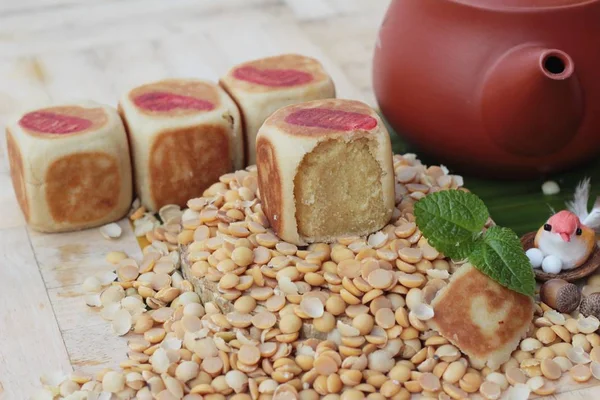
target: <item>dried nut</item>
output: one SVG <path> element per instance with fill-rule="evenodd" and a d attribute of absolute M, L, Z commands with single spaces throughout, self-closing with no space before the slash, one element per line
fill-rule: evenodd
<path fill-rule="evenodd" d="M 415 380 L 411 380 L 404 383 L 404 387 L 411 393 L 417 393 L 422 392 L 423 388 L 422 390 L 420 383 L 419 382 Z"/>
<path fill-rule="evenodd" d="M 551 359 L 555 357 L 556 355 L 552 349 L 548 347 L 543 347 L 539 349 L 534 353 L 534 358 L 539 359 L 537 360 Z"/>
<path fill-rule="evenodd" d="M 102 377 L 102 390 L 106 392 L 117 393 L 123 390 L 125 386 L 125 376 L 121 373 L 114 371 L 109 371 Z"/>
<path fill-rule="evenodd" d="M 537 339 L 542 343 L 546 345 L 552 343 L 556 340 L 557 336 L 555 332 L 549 327 L 542 327 L 537 330 L 536 335 Z"/>
<path fill-rule="evenodd" d="M 562 356 L 561 356 L 553 358 L 555 359 L 552 360 L 560 367 L 562 372 L 566 372 L 570 370 L 573 366 L 572 362 L 566 357 Z"/>
<path fill-rule="evenodd" d="M 527 386 L 533 391 L 537 390 L 543 386 L 545 382 L 543 378 L 544 377 L 538 376 L 536 377 L 530 378 L 527 382 Z"/>
<path fill-rule="evenodd" d="M 257 328 L 262 330 L 272 328 L 276 324 L 277 320 L 276 315 L 271 312 L 266 311 L 255 314 L 251 319 L 251 323 Z"/>
<path fill-rule="evenodd" d="M 508 361 L 501 365 L 501 371 L 505 372 L 512 368 L 518 368 L 519 366 L 519 362 L 513 357 L 511 357 Z"/>
<path fill-rule="evenodd" d="M 541 364 L 541 361 L 536 359 L 530 358 L 522 361 L 520 365 L 521 370 L 529 377 L 540 376 L 542 375 L 540 364 Z"/>
<path fill-rule="evenodd" d="M 175 371 L 175 377 L 182 382 L 186 382 L 198 376 L 199 368 L 198 362 L 190 361 L 184 361 L 178 365 Z"/>
<path fill-rule="evenodd" d="M 551 326 L 551 330 L 561 339 L 565 342 L 570 343 L 571 341 L 571 333 L 563 326 L 557 325 Z"/>
<path fill-rule="evenodd" d="M 583 298 L 579 307 L 579 311 L 584 317 L 593 316 L 600 319 L 600 293 L 593 293 L 588 296 Z"/>
<path fill-rule="evenodd" d="M 110 223 L 108 224 L 103 226 L 99 228 L 99 230 L 103 237 L 107 239 L 115 239 L 120 237 L 122 233 L 122 228 L 116 223 Z"/>
<path fill-rule="evenodd" d="M 552 308 L 562 313 L 570 313 L 578 307 L 581 301 L 581 293 L 579 289 L 576 285 L 560 279 L 551 279 L 543 284 L 540 290 L 540 297 L 542 302 L 543 302 Z"/>
<path fill-rule="evenodd" d="M 317 331 L 327 333 L 332 331 L 335 327 L 335 317 L 331 313 L 325 312 L 321 317 L 313 320 L 313 326 Z"/>
<path fill-rule="evenodd" d="M 541 370 L 543 375 L 547 378 L 551 380 L 556 380 L 560 378 L 562 374 L 561 367 L 557 363 L 550 359 L 544 359 L 541 363 Z M 537 389 L 532 388 L 533 391 Z"/>
<path fill-rule="evenodd" d="M 548 310 L 544 312 L 544 317 L 548 319 L 551 322 L 556 325 L 564 325 L 566 321 L 564 315 L 554 310 Z"/>
<path fill-rule="evenodd" d="M 459 382 L 459 385 L 461 389 L 468 393 L 474 393 L 478 392 L 480 387 L 482 383 L 482 378 L 480 374 L 476 372 L 467 372 L 461 379 Z"/>
<path fill-rule="evenodd" d="M 574 285 L 558 280 L 546 282 L 541 290 L 542 303 L 535 303 L 535 317 L 526 338 L 496 373 L 489 368 L 475 369 L 459 349 L 429 327 L 427 321 L 435 317 L 431 302 L 461 264 L 447 259 L 431 246 L 415 224 L 414 203 L 428 193 L 463 186 L 462 177 L 449 175 L 442 167 L 424 167 L 411 155 L 394 155 L 397 200 L 391 224 L 365 238 L 342 237 L 332 244 L 314 243 L 303 249 L 282 241 L 274 235 L 260 201 L 256 166 L 223 175 L 198 198 L 188 200 L 188 209 L 166 204 L 158 213 L 163 223 L 137 204 L 132 215 L 136 236 L 145 236 L 150 243 L 140 263 L 121 252 L 110 253 L 106 258 L 116 269 L 84 280 L 87 304 L 100 309 L 101 316 L 111 321 L 115 333 L 123 335 L 132 330 L 140 336 L 128 340 L 128 359 L 120 364 L 124 373 L 103 369 L 94 380 L 76 377 L 45 384 L 50 397 L 80 398 L 80 392 L 113 394 L 114 398 L 209 400 L 316 400 L 321 397 L 327 400 L 407 400 L 418 393 L 426 398 L 463 399 L 478 392 L 487 399 L 498 399 L 505 388 L 509 399 L 525 399 L 531 394 L 548 395 L 556 391 L 553 382 L 569 369 L 574 379 L 582 382 L 600 375 L 600 335 L 595 333 L 600 327 L 600 288 L 600 277 L 590 277 L 580 315 L 570 316 L 582 296 Z M 199 296 L 181 269 L 189 263 L 192 279 L 212 285 Z M 320 339 L 303 337 L 308 331 L 317 332 Z M 211 290 L 212 302 L 204 298 Z M 109 238 L 118 236 L 104 231 Z"/>
<path fill-rule="evenodd" d="M 586 335 L 586 337 L 590 343 L 593 347 L 600 347 L 600 335 L 596 333 L 594 333 Z"/>
<path fill-rule="evenodd" d="M 518 383 L 524 384 L 527 382 L 527 378 L 525 374 L 519 368 L 515 367 L 510 367 L 512 368 L 507 369 L 505 375 L 508 383 L 513 386 Z"/>
<path fill-rule="evenodd" d="M 522 351 L 531 352 L 535 351 L 539 349 L 543 346 L 541 342 L 539 340 L 532 338 L 525 338 L 520 344 L 520 348 Z"/>
<path fill-rule="evenodd" d="M 467 367 L 463 362 L 459 361 L 455 361 L 450 363 L 448 367 L 445 371 L 442 377 L 444 381 L 451 383 L 457 383 L 465 375 Z"/>
<path fill-rule="evenodd" d="M 591 345 L 588 341 L 585 335 L 581 334 L 576 334 L 574 335 L 573 335 L 571 343 L 572 343 L 573 347 L 580 347 L 586 352 L 592 351 L 591 350 Z"/>
<path fill-rule="evenodd" d="M 535 319 L 534 324 L 537 327 L 550 327 L 553 325 L 547 318 L 543 317 L 540 317 Z"/>
<path fill-rule="evenodd" d="M 569 372 L 572 378 L 576 381 L 582 383 L 582 382 L 586 382 L 591 378 L 592 374 L 590 367 L 586 365 L 580 364 L 579 365 L 575 365 Z"/>
<path fill-rule="evenodd" d="M 517 351 L 513 352 L 512 357 L 518 361 L 516 362 L 522 363 L 524 360 L 532 358 L 531 353 L 520 350 L 515 350 Z"/>
<path fill-rule="evenodd" d="M 320 299 L 316 297 L 303 297 L 302 302 L 301 300 L 300 306 L 301 310 L 309 317 L 315 319 L 313 318 L 318 318 L 322 316 L 324 312 L 324 306 Z"/>
<path fill-rule="evenodd" d="M 578 323 L 577 320 L 576 320 L 572 318 L 568 318 L 570 319 L 566 319 L 564 325 L 567 330 L 572 334 L 576 334 L 579 333 Z"/>
<path fill-rule="evenodd" d="M 571 361 L 575 364 L 586 364 L 591 362 L 591 359 L 588 353 L 586 353 L 582 347 L 576 346 L 578 347 L 573 347 L 568 350 L 566 354 L 566 355 L 569 359 Z"/>
<path fill-rule="evenodd" d="M 509 389 L 506 393 L 507 397 L 505 398 L 512 400 L 525 400 L 529 398 L 531 391 L 530 387 L 526 384 L 521 384 L 519 383 L 509 388 Z"/>
<path fill-rule="evenodd" d="M 338 371 L 339 367 L 337 361 L 324 354 L 315 359 L 314 363 L 314 367 L 318 374 L 323 375 L 329 375 L 334 373 Z"/>
<path fill-rule="evenodd" d="M 468 398 L 468 393 L 464 391 L 458 387 L 452 384 L 445 382 L 443 382 L 442 387 L 445 393 L 453 399 L 464 399 Z M 443 398 L 440 394 L 439 399 Z"/>
<path fill-rule="evenodd" d="M 433 308 L 429 305 L 422 303 L 417 305 L 411 310 L 411 314 L 414 314 L 416 318 L 417 318 L 422 321 L 426 321 L 431 319 L 434 317 L 434 313 Z M 410 313 L 409 316 L 410 318 Z"/>
<path fill-rule="evenodd" d="M 593 377 L 596 379 L 600 379 L 600 363 L 593 361 L 590 365 L 590 369 Z"/>
<path fill-rule="evenodd" d="M 386 270 L 380 268 L 373 271 L 368 275 L 367 282 L 374 288 L 381 289 L 385 289 L 389 287 L 393 282 L 395 276 L 392 271 Z"/>
<path fill-rule="evenodd" d="M 379 391 L 382 396 L 384 396 L 384 398 L 388 398 L 393 396 L 397 394 L 401 391 L 402 387 L 399 385 L 390 380 L 384 382 L 381 386 Z"/>
<path fill-rule="evenodd" d="M 393 380 L 403 383 L 411 379 L 411 368 L 404 364 L 398 364 L 392 368 L 388 374 L 389 377 Z"/>
<path fill-rule="evenodd" d="M 590 355 L 590 359 L 595 362 L 600 362 L 600 347 L 595 347 L 591 350 Z"/>
<path fill-rule="evenodd" d="M 489 382 L 493 382 L 499 385 L 502 390 L 506 390 L 508 386 L 508 382 L 505 376 L 502 374 L 498 372 L 491 372 L 493 373 L 489 373 L 486 377 L 485 380 Z"/>
<path fill-rule="evenodd" d="M 435 354 L 441 360 L 449 363 L 457 360 L 461 357 L 461 353 L 455 346 L 448 344 L 440 346 L 436 351 Z"/>
<path fill-rule="evenodd" d="M 480 388 L 480 392 L 483 397 L 488 400 L 496 400 L 500 398 L 501 393 L 501 389 L 499 385 L 493 382 L 488 381 L 484 381 L 486 382 L 483 382 Z"/>
<path fill-rule="evenodd" d="M 375 323 L 375 319 L 371 315 L 367 313 L 362 313 L 364 314 L 360 314 L 353 318 L 352 325 L 357 330 L 360 335 L 367 335 L 371 332 L 373 328 Z M 348 332 L 343 336 L 350 336 Z"/>
<path fill-rule="evenodd" d="M 556 391 L 556 387 L 553 383 L 546 381 L 545 381 L 543 385 L 534 391 L 534 393 L 543 396 L 548 396 L 552 394 Z"/>
<path fill-rule="evenodd" d="M 590 334 L 596 332 L 600 326 L 600 320 L 594 316 L 589 316 L 584 318 L 580 317 L 577 321 L 577 324 L 579 332 L 585 334 Z"/>
<path fill-rule="evenodd" d="M 554 352 L 557 356 L 567 356 L 567 352 L 574 347 L 569 343 L 556 343 L 550 346 L 550 347 Z"/>
<path fill-rule="evenodd" d="M 301 330 L 302 325 L 302 321 L 299 317 L 294 314 L 289 314 L 282 316 L 279 322 L 279 328 L 283 334 L 291 333 L 295 333 Z"/>
<path fill-rule="evenodd" d="M 422 388 L 424 390 L 428 392 L 438 392 L 441 388 L 440 379 L 436 376 L 431 373 L 424 373 L 418 377 L 418 381 Z"/>

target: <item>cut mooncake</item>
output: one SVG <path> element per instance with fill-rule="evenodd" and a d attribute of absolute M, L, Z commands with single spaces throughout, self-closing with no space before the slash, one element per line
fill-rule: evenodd
<path fill-rule="evenodd" d="M 243 139 L 238 108 L 224 90 L 214 83 L 192 79 L 170 79 L 151 83 L 134 88 L 123 95 L 119 107 L 127 128 L 130 141 L 135 175 L 135 186 L 138 197 L 147 209 L 155 211 L 168 204 L 185 205 L 188 199 L 199 196 L 222 175 L 243 166 Z"/>
<path fill-rule="evenodd" d="M 120 219 L 129 211 L 132 199 L 132 177 L 128 143 L 124 127 L 116 109 L 92 102 L 80 102 L 34 110 L 26 113 L 6 128 L 7 150 L 12 181 L 18 202 L 28 224 L 35 230 L 46 232 L 57 232 L 77 230 L 97 226 Z"/>
<path fill-rule="evenodd" d="M 257 132 L 267 117 L 281 107 L 313 100 L 335 97 L 335 88 L 333 82 L 320 63 L 312 58 L 295 54 L 286 54 L 249 61 L 234 67 L 219 81 L 237 103 L 243 116 L 247 150 L 247 164 L 251 165 L 256 163 L 255 143 Z"/>
<path fill-rule="evenodd" d="M 300 245 L 315 242 L 331 242 L 342 236 L 356 236 L 369 234 L 385 226 L 391 217 L 395 202 L 393 161 L 389 135 L 383 123 L 375 111 L 364 103 L 348 100 L 325 99 L 284 107 L 276 112 L 265 121 L 257 136 L 257 161 L 260 195 L 265 213 L 275 233 L 288 242 Z"/>
<path fill-rule="evenodd" d="M 431 304 L 434 310 L 434 317 L 429 321 L 430 327 L 436 330 L 465 354 L 469 356 L 471 365 L 477 368 L 488 367 L 494 371 L 511 358 L 511 353 L 515 350 L 528 331 L 533 317 L 534 305 L 532 298 L 507 289 L 476 269 L 467 262 L 453 274 L 448 285 L 441 289 Z"/>

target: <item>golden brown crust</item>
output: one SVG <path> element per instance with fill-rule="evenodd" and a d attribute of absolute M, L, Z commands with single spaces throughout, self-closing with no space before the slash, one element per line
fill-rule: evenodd
<path fill-rule="evenodd" d="M 9 129 L 6 129 L 7 150 L 9 161 L 11 178 L 16 197 L 22 211 L 27 222 L 29 221 L 29 206 L 24 175 L 24 168 L 22 156 L 20 150 Z"/>
<path fill-rule="evenodd" d="M 323 99 L 284 107 L 271 115 L 265 122 L 265 126 L 272 126 L 291 136 L 335 137 L 352 132 L 353 138 L 368 137 L 371 131 L 376 131 L 378 127 L 378 122 L 369 106 L 359 101 L 334 99 Z"/>
<path fill-rule="evenodd" d="M 105 110 L 99 107 L 89 108 L 78 106 L 58 106 L 41 109 L 27 113 L 19 121 L 19 126 L 28 134 L 33 136 L 56 139 L 67 135 L 80 134 L 97 130 L 106 125 L 108 121 L 108 117 Z"/>
<path fill-rule="evenodd" d="M 101 152 L 82 152 L 64 156 L 53 161 L 48 167 L 45 178 L 45 188 L 46 200 L 52 217 L 56 223 L 65 223 L 78 224 L 90 222 L 103 218 L 117 207 L 120 194 L 121 178 L 117 160 L 111 155 Z"/>
<path fill-rule="evenodd" d="M 170 131 L 165 131 L 159 134 L 154 141 L 151 148 L 148 168 L 150 187 L 150 192 L 157 209 L 168 204 L 177 204 L 184 207 L 188 199 L 201 196 L 205 189 L 218 180 L 221 175 L 231 171 L 232 165 L 230 158 L 230 141 L 226 128 L 221 125 L 202 125 Z"/>
<path fill-rule="evenodd" d="M 312 84 L 329 79 L 322 66 L 316 59 L 296 54 L 285 54 L 282 55 L 253 60 L 238 65 L 233 68 L 222 81 L 225 86 L 235 86 L 235 90 L 251 92 L 267 92 L 277 90 L 283 90 Z"/>
<path fill-rule="evenodd" d="M 130 99 L 140 112 L 149 115 L 165 117 L 177 117 L 190 115 L 205 112 L 218 108 L 220 105 L 219 94 L 217 91 L 217 85 L 207 82 L 194 80 L 176 79 L 167 79 L 137 87 L 130 91 L 129 96 Z"/>
<path fill-rule="evenodd" d="M 467 354 L 478 359 L 487 359 L 491 354 L 509 344 L 515 340 L 515 332 L 522 331 L 523 327 L 529 325 L 533 312 L 533 304 L 531 298 L 510 290 L 493 281 L 477 270 L 472 267 L 465 273 L 457 275 L 451 283 L 452 287 L 447 288 L 433 302 L 435 315 L 432 321 L 443 336 L 448 338 Z"/>
<path fill-rule="evenodd" d="M 263 137 L 258 137 L 256 147 L 258 171 L 258 185 L 265 214 L 268 218 L 271 226 L 276 233 L 280 232 L 281 226 L 283 197 L 281 181 L 281 176 L 275 154 L 275 149 L 269 140 Z"/>

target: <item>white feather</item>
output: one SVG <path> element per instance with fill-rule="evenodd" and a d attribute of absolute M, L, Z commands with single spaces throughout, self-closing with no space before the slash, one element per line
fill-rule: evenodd
<path fill-rule="evenodd" d="M 573 200 L 566 203 L 568 209 L 579 217 L 580 221 L 585 225 L 592 229 L 597 230 L 600 226 L 600 197 L 597 198 L 591 211 L 588 211 L 588 204 L 590 192 L 590 178 L 588 177 L 580 182 L 576 188 L 575 191 Z"/>
<path fill-rule="evenodd" d="M 588 215 L 588 211 L 587 206 L 589 198 L 590 186 L 590 178 L 584 178 L 578 185 L 575 190 L 574 197 L 572 201 L 566 202 L 567 208 L 572 212 L 578 216 L 582 222 Z"/>
<path fill-rule="evenodd" d="M 591 211 L 586 218 L 582 220 L 582 223 L 592 229 L 597 230 L 600 228 L 600 197 L 598 197 L 595 202 L 593 207 Z"/>

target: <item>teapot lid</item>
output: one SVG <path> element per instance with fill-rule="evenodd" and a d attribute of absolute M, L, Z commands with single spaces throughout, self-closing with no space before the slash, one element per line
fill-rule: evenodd
<path fill-rule="evenodd" d="M 473 7 L 478 8 L 501 10 L 537 9 L 542 9 L 565 8 L 579 6 L 598 2 L 600 0 L 449 0 L 454 2 L 459 3 Z"/>

